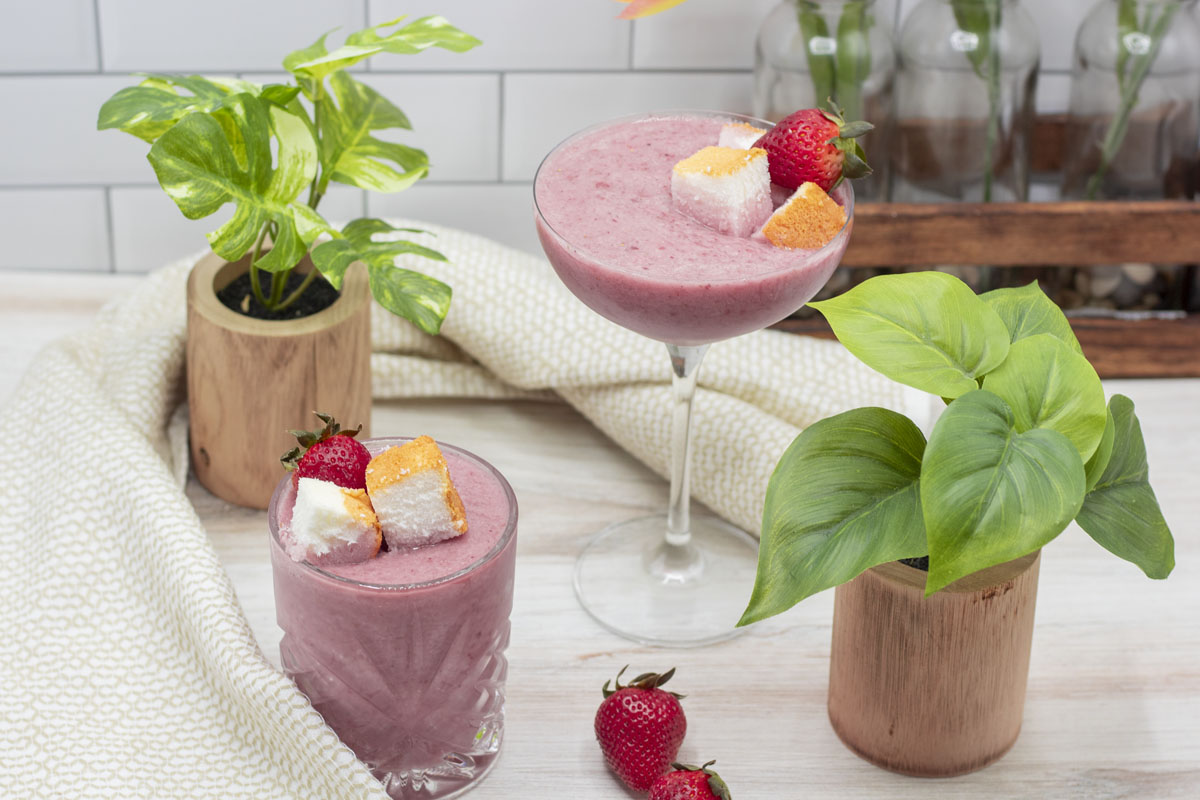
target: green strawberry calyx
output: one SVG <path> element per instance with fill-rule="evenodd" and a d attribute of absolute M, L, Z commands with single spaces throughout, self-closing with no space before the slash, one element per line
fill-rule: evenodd
<path fill-rule="evenodd" d="M 865 121 L 846 122 L 843 110 L 830 98 L 827 102 L 829 107 L 819 109 L 822 115 L 838 128 L 838 134 L 830 138 L 827 143 L 832 145 L 842 152 L 844 157 L 840 176 L 831 189 L 837 186 L 844 179 L 861 179 L 871 174 L 872 170 L 866 160 L 866 154 L 857 138 L 874 129 L 874 125 Z"/>
<path fill-rule="evenodd" d="M 294 471 L 298 466 L 300 460 L 306 452 L 318 443 L 336 436 L 356 437 L 361 431 L 363 427 L 361 423 L 353 430 L 348 429 L 343 430 L 341 426 L 331 415 L 320 412 L 313 413 L 324 423 L 323 427 L 313 431 L 295 430 L 289 430 L 290 434 L 296 437 L 299 446 L 292 449 L 280 457 L 280 461 L 288 471 Z"/>
<path fill-rule="evenodd" d="M 607 698 L 619 691 L 628 688 L 633 688 L 649 690 L 660 688 L 664 684 L 676 673 L 674 667 L 663 673 L 644 673 L 636 677 L 627 685 L 621 685 L 621 675 L 629 668 L 627 664 L 618 672 L 615 683 L 615 688 L 610 688 L 611 681 L 606 681 L 602 689 L 603 697 Z M 682 699 L 685 695 L 673 692 L 667 692 L 678 699 Z"/>
<path fill-rule="evenodd" d="M 731 800 L 731 794 L 728 786 L 718 774 L 710 768 L 716 761 L 711 760 L 700 766 L 691 765 L 680 763 L 673 763 L 672 768 L 679 771 L 703 772 L 708 778 L 709 791 L 720 800 Z"/>

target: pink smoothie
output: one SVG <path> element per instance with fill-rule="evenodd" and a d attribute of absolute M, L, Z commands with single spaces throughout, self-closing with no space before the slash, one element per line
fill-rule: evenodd
<path fill-rule="evenodd" d="M 723 235 L 672 209 L 670 182 L 673 165 L 704 147 L 716 144 L 723 123 L 746 120 L 726 114 L 639 115 L 589 128 L 564 142 L 546 158 L 535 177 L 536 226 L 544 251 L 561 279 L 579 299 L 608 319 L 651 338 L 678 345 L 705 344 L 770 326 L 797 310 L 823 286 L 841 259 L 849 238 L 850 223 L 828 245 L 817 251 L 780 249 L 763 240 Z M 845 183 L 832 194 L 852 218 L 853 193 Z"/>
<path fill-rule="evenodd" d="M 503 728 L 503 704 L 515 562 L 516 500 L 506 480 L 489 465 L 463 450 L 440 444 L 467 514 L 468 532 L 460 537 L 425 547 L 383 553 L 364 563 L 323 568 L 292 560 L 285 551 L 294 497 L 290 479 L 281 483 L 269 508 L 272 559 L 278 623 L 285 633 L 280 648 L 284 668 L 336 732 L 398 798 L 437 798 L 461 790 L 482 776 L 497 757 Z M 403 440 L 376 439 L 365 442 L 374 453 Z"/>

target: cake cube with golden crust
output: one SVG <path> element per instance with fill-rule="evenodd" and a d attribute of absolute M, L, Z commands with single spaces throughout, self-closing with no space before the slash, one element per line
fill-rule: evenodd
<path fill-rule="evenodd" d="M 432 437 L 422 436 L 402 445 L 392 447 L 375 456 L 369 463 L 366 470 L 367 491 L 379 520 L 383 536 L 389 548 L 414 547 L 438 542 L 464 534 L 467 530 L 467 522 L 462 501 L 451 479 L 446 460 Z"/>

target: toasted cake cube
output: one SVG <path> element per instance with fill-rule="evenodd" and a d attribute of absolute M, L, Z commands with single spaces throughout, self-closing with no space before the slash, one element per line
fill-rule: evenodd
<path fill-rule="evenodd" d="M 746 237 L 756 231 L 772 211 L 767 153 L 759 147 L 748 150 L 714 146 L 705 148 L 674 165 L 671 182 L 672 198 L 674 208 L 706 226 L 728 235 Z"/>
<path fill-rule="evenodd" d="M 461 498 L 451 480 L 446 461 L 435 441 L 426 435 L 402 445 L 392 447 L 376 456 L 369 462 L 366 472 L 367 490 L 381 525 L 383 536 L 390 548 L 411 547 L 434 543 L 461 535 L 467 531 L 467 522 Z"/>
<path fill-rule="evenodd" d="M 364 561 L 378 554 L 382 540 L 378 521 L 365 491 L 361 489 L 348 489 L 327 481 L 303 477 L 298 479 L 296 497 L 292 512 L 289 554 L 294 560 L 305 560 L 317 565 L 347 564 Z"/>
<path fill-rule="evenodd" d="M 723 125 L 719 135 L 718 146 L 742 149 L 749 149 L 768 131 L 746 123 L 738 122 Z"/>
<path fill-rule="evenodd" d="M 846 224 L 845 210 L 815 183 L 807 182 L 799 187 L 783 205 L 772 214 L 755 236 L 762 236 L 776 246 L 783 248 L 816 250 L 831 242 Z"/>

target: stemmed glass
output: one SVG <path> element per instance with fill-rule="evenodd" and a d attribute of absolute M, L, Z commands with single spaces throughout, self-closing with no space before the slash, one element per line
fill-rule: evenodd
<path fill-rule="evenodd" d="M 734 626 L 751 593 L 757 561 L 757 540 L 724 520 L 689 514 L 690 428 L 692 401 L 701 361 L 711 343 L 767 327 L 798 309 L 822 287 L 840 261 L 848 241 L 853 213 L 853 190 L 844 182 L 831 195 L 846 209 L 847 223 L 834 239 L 818 251 L 779 249 L 764 241 L 721 235 L 671 209 L 670 180 L 672 164 L 717 141 L 721 125 L 735 121 L 769 129 L 772 123 L 738 115 L 691 111 L 635 115 L 591 126 L 561 142 L 543 161 L 534 179 L 535 223 L 544 251 L 561 280 L 585 304 L 614 323 L 666 344 L 672 369 L 673 402 L 668 512 L 611 524 L 590 539 L 575 565 L 575 590 L 584 609 L 609 630 L 640 643 L 671 646 L 696 646 L 727 639 L 740 631 Z"/>

